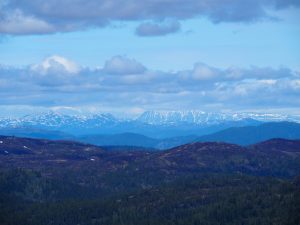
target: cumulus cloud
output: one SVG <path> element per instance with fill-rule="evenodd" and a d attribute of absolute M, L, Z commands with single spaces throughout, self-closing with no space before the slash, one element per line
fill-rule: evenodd
<path fill-rule="evenodd" d="M 27 81 L 31 79 L 36 83 L 45 87 L 52 86 L 63 86 L 69 84 L 73 85 L 76 83 L 80 82 L 81 77 L 77 75 L 81 72 L 81 67 L 74 62 L 61 56 L 54 55 L 49 57 L 48 57 L 41 62 L 37 64 L 30 65 L 27 69 L 27 71 L 23 74 L 22 79 Z"/>
<path fill-rule="evenodd" d="M 167 21 L 160 23 L 146 22 L 139 25 L 136 30 L 136 34 L 140 36 L 161 36 L 169 34 L 178 32 L 180 29 L 180 23 L 177 21 L 170 20 L 172 21 Z"/>
<path fill-rule="evenodd" d="M 135 0 L 126 1 L 118 0 L 104 0 L 100 1 L 96 0 L 59 0 L 50 0 L 46 1 L 38 0 L 5 0 L 0 6 L 0 12 L 1 16 L 0 23 L 0 32 L 7 34 L 34 34 L 60 32 L 65 32 L 94 27 L 100 27 L 116 21 L 140 21 L 142 22 L 150 20 L 155 21 L 169 19 L 171 18 L 179 21 L 199 17 L 205 17 L 216 23 L 225 22 L 254 22 L 266 18 L 273 17 L 268 13 L 271 11 L 284 9 L 292 6 L 296 8 L 300 6 L 299 0 L 200 0 L 143 0 L 145 1 Z M 142 23 L 137 29 L 137 33 L 143 35 L 164 34 L 174 32 L 179 29 L 179 24 L 173 23 L 168 26 L 164 26 L 157 24 Z"/>
<path fill-rule="evenodd" d="M 209 80 L 213 79 L 217 77 L 219 72 L 218 71 L 217 69 L 210 67 L 205 64 L 201 63 L 198 63 L 194 65 L 194 68 L 192 72 L 192 77 L 196 80 Z"/>
<path fill-rule="evenodd" d="M 79 72 L 80 71 L 80 67 L 75 63 L 63 57 L 56 55 L 55 55 L 45 59 L 44 61 L 38 64 L 35 64 L 31 66 L 31 70 L 41 74 L 58 73 L 75 74 Z"/>
<path fill-rule="evenodd" d="M 114 57 L 107 61 L 106 62 L 104 66 L 104 71 L 110 74 L 137 74 L 142 73 L 146 70 L 145 66 L 133 59 L 128 58 L 124 56 L 114 56 Z"/>
<path fill-rule="evenodd" d="M 107 108 L 125 108 L 129 106 L 139 108 L 165 108 L 174 109 L 203 108 L 217 106 L 226 106 L 232 109 L 240 108 L 253 109 L 260 107 L 286 107 L 295 108 L 300 107 L 300 76 L 299 72 L 286 68 L 264 68 L 258 67 L 222 69 L 202 63 L 197 63 L 189 70 L 173 72 L 167 72 L 148 69 L 139 62 L 124 56 L 116 56 L 108 60 L 101 69 L 84 68 L 61 56 L 52 56 L 37 64 L 22 68 L 0 66 L 0 105 L 15 105 L 22 104 L 43 107 L 69 106 L 67 107 L 83 107 L 87 104 L 92 105 L 101 105 Z"/>

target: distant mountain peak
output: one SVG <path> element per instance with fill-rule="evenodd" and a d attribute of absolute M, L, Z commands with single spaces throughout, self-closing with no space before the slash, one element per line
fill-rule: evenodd
<path fill-rule="evenodd" d="M 48 111 L 48 112 L 32 114 L 24 116 L 20 118 L 14 119 L 6 119 L 8 118 L 1 119 L 0 127 L 21 127 L 28 126 L 33 127 L 37 126 L 39 127 L 56 128 L 58 129 L 64 126 L 74 127 L 99 126 L 109 123 L 116 123 L 119 121 L 111 114 L 105 113 L 101 114 L 83 115 L 77 114 L 79 115 L 71 115 L 65 114 L 55 111 Z"/>
<path fill-rule="evenodd" d="M 206 112 L 199 110 L 193 110 L 187 111 L 147 111 L 142 114 L 138 119 L 139 121 L 150 124 L 168 124 L 185 123 L 200 124 L 211 125 L 218 124 L 230 121 L 254 120 L 263 122 L 280 121 L 285 121 L 300 122 L 300 116 L 294 116 L 278 114 L 245 112 L 239 113 L 224 113 Z"/>

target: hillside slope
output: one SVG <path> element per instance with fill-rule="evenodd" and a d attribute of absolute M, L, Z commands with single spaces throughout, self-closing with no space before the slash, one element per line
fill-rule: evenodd
<path fill-rule="evenodd" d="M 195 140 L 200 142 L 209 141 L 219 141 L 237 144 L 242 145 L 248 145 L 253 144 L 270 139 L 274 138 L 293 139 L 300 139 L 300 123 L 284 122 L 278 122 L 274 123 L 265 123 L 257 126 L 235 127 L 223 130 L 209 135 L 205 135 L 200 137 Z"/>
<path fill-rule="evenodd" d="M 110 151 L 95 146 L 69 141 L 56 141 L 0 136 L 0 221 L 6 225 L 38 225 L 59 224 L 64 225 L 81 224 L 85 225 L 100 224 L 125 225 L 140 224 L 176 225 L 191 224 L 223 225 L 242 224 L 246 225 L 261 224 L 274 224 L 293 225 L 299 223 L 300 189 L 299 183 L 300 167 L 300 141 L 274 139 L 247 147 L 218 142 L 194 143 L 183 145 L 164 151 L 146 151 L 119 150 Z"/>

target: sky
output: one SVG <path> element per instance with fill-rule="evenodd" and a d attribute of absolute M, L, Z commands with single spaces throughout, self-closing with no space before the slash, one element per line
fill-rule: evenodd
<path fill-rule="evenodd" d="M 70 113 L 78 112 L 83 113 L 109 112 L 120 115 L 135 115 L 147 110 L 200 110 L 214 112 L 239 112 L 243 111 L 300 114 L 300 0 L 294 0 L 114 0 L 26 0 L 0 0 L 0 116 L 14 116 L 43 111 L 54 110 Z"/>

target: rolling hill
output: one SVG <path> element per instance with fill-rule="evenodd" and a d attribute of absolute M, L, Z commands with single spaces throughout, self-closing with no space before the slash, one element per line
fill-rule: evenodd
<path fill-rule="evenodd" d="M 202 128 L 192 127 L 196 125 L 187 125 L 188 129 L 187 131 L 184 125 L 177 127 L 168 127 L 153 125 L 148 125 L 138 126 L 133 129 L 132 127 L 124 127 L 121 129 L 137 130 L 142 133 L 135 133 L 131 132 L 108 134 L 89 134 L 76 136 L 60 131 L 50 130 L 31 127 L 25 127 L 3 128 L 0 129 L 0 135 L 34 138 L 40 138 L 56 140 L 72 140 L 100 146 L 132 146 L 156 149 L 166 149 L 194 142 L 224 142 L 242 145 L 244 146 L 274 138 L 293 139 L 300 139 L 300 124 L 292 122 L 273 122 L 247 126 L 241 126 L 228 128 L 214 133 L 212 133 L 212 127 Z M 190 133 L 190 135 L 182 136 L 172 136 L 164 138 L 159 138 L 161 133 L 165 133 L 166 129 L 171 131 L 166 133 L 173 134 L 185 134 Z M 144 133 L 152 133 L 152 132 L 156 133 L 156 138 L 142 134 Z M 224 125 L 218 124 L 216 130 L 220 129 Z M 202 132 L 211 134 L 201 136 Z"/>
<path fill-rule="evenodd" d="M 133 151 L 110 151 L 103 148 L 87 144 L 69 141 L 56 141 L 0 136 L 0 155 L 1 167 L 37 169 L 44 172 L 48 170 L 56 173 L 60 176 L 68 171 L 74 173 L 80 173 L 85 170 L 94 170 L 93 176 L 101 176 L 109 172 L 117 172 L 126 173 L 123 178 L 131 174 L 145 175 L 146 171 L 155 171 L 155 174 L 169 179 L 179 174 L 205 172 L 240 173 L 286 177 L 296 176 L 300 171 L 300 154 L 299 141 L 276 139 L 246 147 L 239 146 L 239 145 L 216 142 L 194 143 L 182 145 L 168 150 L 160 151 L 143 150 Z M 65 171 L 60 171 L 62 167 Z M 85 176 L 88 181 L 89 176 Z"/>
<path fill-rule="evenodd" d="M 300 141 L 274 139 L 246 147 L 221 142 L 190 143 L 163 151 L 127 150 L 118 149 L 113 151 L 91 145 L 70 141 L 58 141 L 0 136 L 0 219 L 4 225 L 37 225 L 60 224 L 64 225 L 81 224 L 125 224 L 156 224 L 161 225 L 170 224 L 195 224 L 204 223 L 209 225 L 226 224 L 279 224 L 294 225 L 299 221 L 300 186 L 298 186 L 300 171 Z"/>
<path fill-rule="evenodd" d="M 218 141 L 232 143 L 242 145 L 248 145 L 274 138 L 293 139 L 300 139 L 300 123 L 284 122 L 273 122 L 271 123 L 266 123 L 256 126 L 234 127 L 223 130 L 209 135 L 205 135 L 198 138 L 194 141 L 201 141 L 199 142 L 210 141 Z"/>

